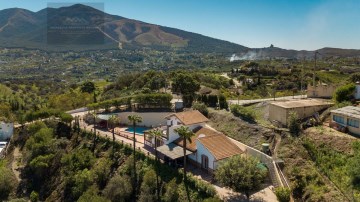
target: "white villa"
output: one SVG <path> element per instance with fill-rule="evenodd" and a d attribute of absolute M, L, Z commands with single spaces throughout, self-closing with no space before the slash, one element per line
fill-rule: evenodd
<path fill-rule="evenodd" d="M 216 169 L 219 162 L 234 155 L 245 153 L 225 135 L 206 126 L 206 124 L 209 120 L 197 110 L 192 111 L 189 111 L 172 114 L 164 118 L 167 120 L 167 126 L 163 128 L 163 137 L 157 141 L 157 149 L 160 153 L 159 157 L 170 164 L 182 165 L 183 161 L 183 141 L 174 130 L 182 126 L 186 126 L 196 134 L 192 139 L 191 143 L 187 141 L 186 149 L 187 149 L 186 153 L 188 161 L 194 165 L 203 169 L 211 173 Z M 145 137 L 145 147 L 153 151 L 155 144 L 155 140 Z"/>

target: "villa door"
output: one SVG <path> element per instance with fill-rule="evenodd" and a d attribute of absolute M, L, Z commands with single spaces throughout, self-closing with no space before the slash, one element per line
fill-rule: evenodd
<path fill-rule="evenodd" d="M 201 168 L 204 169 L 208 170 L 209 161 L 207 156 L 206 155 L 202 155 L 201 158 Z"/>

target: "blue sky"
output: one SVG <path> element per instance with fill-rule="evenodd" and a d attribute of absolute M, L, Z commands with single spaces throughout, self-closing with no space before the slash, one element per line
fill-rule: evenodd
<path fill-rule="evenodd" d="M 104 3 L 105 12 L 160 25 L 177 28 L 229 41 L 253 48 L 266 47 L 272 44 L 282 48 L 302 50 L 312 50 L 324 47 L 351 48 L 360 49 L 360 0 L 76 0 L 46 0 L 0 0 L 0 9 L 16 7 L 37 11 L 45 7 L 50 3 L 80 3 L 89 2 Z"/>

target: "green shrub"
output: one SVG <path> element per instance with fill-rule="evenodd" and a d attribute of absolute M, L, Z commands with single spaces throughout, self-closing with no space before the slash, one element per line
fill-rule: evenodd
<path fill-rule="evenodd" d="M 36 191 L 32 191 L 30 195 L 30 201 L 33 202 L 37 202 L 39 199 L 39 195 Z"/>
<path fill-rule="evenodd" d="M 140 94 L 135 96 L 134 98 L 134 102 L 139 104 L 142 105 L 153 107 L 170 108 L 171 106 L 172 95 L 164 93 L 155 93 L 151 94 Z"/>
<path fill-rule="evenodd" d="M 218 98 L 217 95 L 208 95 L 208 106 L 211 107 L 216 107 L 218 102 Z"/>
<path fill-rule="evenodd" d="M 178 187 L 175 179 L 171 180 L 168 184 L 167 182 L 165 189 L 166 190 L 164 195 L 163 197 L 163 201 L 166 202 L 172 202 L 177 201 L 178 197 Z"/>
<path fill-rule="evenodd" d="M 260 162 L 253 157 L 245 157 L 240 155 L 236 155 L 229 158 L 225 161 L 220 163 L 215 173 L 215 179 L 223 185 L 232 189 L 237 192 L 243 192 L 249 199 L 250 192 L 260 187 L 261 183 L 264 181 L 267 175 L 267 170 L 262 169 L 258 166 Z"/>
<path fill-rule="evenodd" d="M 5 163 L 4 161 L 0 161 L 0 201 L 6 201 L 6 200 L 13 189 L 14 187 L 14 181 L 11 170 L 5 167 Z"/>
<path fill-rule="evenodd" d="M 131 179 L 130 177 L 126 175 L 124 176 L 117 175 L 112 178 L 111 178 L 109 182 L 103 191 L 106 198 L 112 201 L 128 201 L 131 199 L 131 195 L 133 191 Z"/>
<path fill-rule="evenodd" d="M 109 202 L 111 201 L 105 198 L 106 197 L 100 196 L 98 194 L 99 190 L 94 186 L 92 186 L 85 192 L 81 196 L 78 200 L 78 202 Z"/>
<path fill-rule="evenodd" d="M 348 106 L 351 106 L 352 104 L 352 103 L 348 101 L 344 101 L 340 103 L 337 103 L 335 106 L 335 108 L 340 108 Z"/>
<path fill-rule="evenodd" d="M 95 180 L 99 188 L 101 189 L 105 187 L 111 175 L 111 163 L 112 163 L 109 159 L 103 158 L 99 160 L 98 160 L 93 169 Z"/>
<path fill-rule="evenodd" d="M 219 94 L 219 105 L 220 109 L 228 109 L 228 104 L 226 98 L 222 93 L 220 96 Z"/>
<path fill-rule="evenodd" d="M 141 185 L 139 199 L 140 202 L 155 201 L 156 201 L 156 187 L 157 189 L 156 182 L 156 174 L 154 170 L 153 169 L 149 169 L 151 170 L 146 171 L 144 175 L 142 184 Z"/>
<path fill-rule="evenodd" d="M 245 106 L 235 105 L 231 105 L 230 109 L 231 111 L 234 115 L 235 116 L 239 117 L 244 120 L 251 122 L 255 122 L 255 113 L 252 109 L 244 107 Z"/>
<path fill-rule="evenodd" d="M 351 101 L 354 97 L 355 88 L 356 88 L 354 84 L 349 84 L 342 86 L 336 89 L 335 93 L 334 94 L 334 98 L 337 103 L 340 103 L 346 101 Z"/>
<path fill-rule="evenodd" d="M 72 176 L 71 182 L 72 180 L 72 188 L 71 186 L 72 195 L 74 199 L 78 199 L 87 189 L 87 188 L 91 186 L 94 181 L 94 177 L 92 172 L 90 170 L 86 169 L 79 171 L 73 176 Z"/>
<path fill-rule="evenodd" d="M 290 189 L 282 187 L 277 188 L 275 189 L 275 193 L 279 202 L 289 202 L 290 200 L 290 196 L 291 192 Z"/>
<path fill-rule="evenodd" d="M 165 93 L 146 93 L 142 94 L 139 94 L 134 96 L 130 96 L 114 99 L 102 101 L 103 102 L 93 103 L 86 106 L 90 109 L 96 109 L 103 108 L 107 111 L 109 111 L 111 106 L 116 106 L 114 107 L 119 108 L 120 105 L 126 105 L 130 106 L 132 102 L 138 103 L 141 106 L 153 107 L 170 108 L 171 106 L 172 95 Z"/>
<path fill-rule="evenodd" d="M 77 171 L 85 169 L 90 169 L 96 160 L 92 152 L 88 149 L 80 149 L 72 152 L 63 156 L 61 160 L 63 167 L 64 172 L 70 175 Z"/>
<path fill-rule="evenodd" d="M 51 148 L 51 142 L 53 138 L 53 129 L 49 128 L 45 127 L 47 128 L 42 128 L 29 138 L 26 142 L 25 147 L 27 151 L 27 160 L 29 160 L 29 162 L 35 158 L 41 155 L 45 155 L 49 153 Z"/>
<path fill-rule="evenodd" d="M 297 113 L 292 111 L 292 112 L 289 113 L 288 127 L 290 131 L 291 134 L 295 136 L 298 136 L 301 131 L 300 123 L 299 122 Z"/>
<path fill-rule="evenodd" d="M 208 117 L 209 112 L 207 106 L 203 103 L 196 103 L 191 107 L 196 110 L 197 110 L 203 114 L 204 116 Z"/>

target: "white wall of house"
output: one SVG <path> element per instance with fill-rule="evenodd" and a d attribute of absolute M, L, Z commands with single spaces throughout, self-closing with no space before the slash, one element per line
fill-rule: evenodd
<path fill-rule="evenodd" d="M 216 169 L 216 165 L 213 164 L 216 162 L 214 157 L 200 141 L 196 140 L 197 151 L 196 153 L 197 157 L 197 161 L 201 166 L 201 156 L 204 155 L 208 157 L 209 167 L 210 169 L 214 170 Z"/>
<path fill-rule="evenodd" d="M 164 126 L 166 125 L 166 121 L 165 117 L 173 113 L 174 112 L 120 112 L 118 115 L 120 119 L 120 123 L 122 124 L 129 125 L 130 123 L 127 116 L 135 114 L 141 116 L 143 121 L 137 125 L 141 126 L 152 127 L 150 126 L 156 127 L 160 125 Z"/>
<path fill-rule="evenodd" d="M 198 162 L 197 159 L 197 152 L 195 152 L 193 153 L 189 155 L 188 154 L 188 158 L 196 162 Z M 201 158 L 200 161 L 201 163 Z"/>
<path fill-rule="evenodd" d="M 183 126 L 179 120 L 174 116 L 170 117 L 169 117 L 168 121 L 170 121 L 172 125 L 169 129 L 169 140 L 166 141 L 165 144 L 168 144 L 174 141 L 179 138 L 179 136 L 174 130 L 182 126 Z M 186 125 L 190 130 L 194 130 L 196 128 L 200 126 L 204 127 L 205 125 L 205 123 L 197 123 L 199 124 L 187 125 Z"/>
<path fill-rule="evenodd" d="M 0 140 L 5 140 L 9 139 L 13 135 L 14 125 L 15 124 L 11 123 L 0 122 Z"/>
<path fill-rule="evenodd" d="M 174 141 L 179 138 L 179 136 L 174 130 L 180 127 L 178 124 L 177 126 L 173 126 L 169 128 L 169 139 L 164 143 L 167 144 L 168 144 Z"/>
<path fill-rule="evenodd" d="M 171 125 L 173 126 L 177 126 L 177 125 L 181 124 L 180 121 L 175 117 L 177 116 L 173 116 L 169 117 L 168 121 L 169 120 Z"/>

